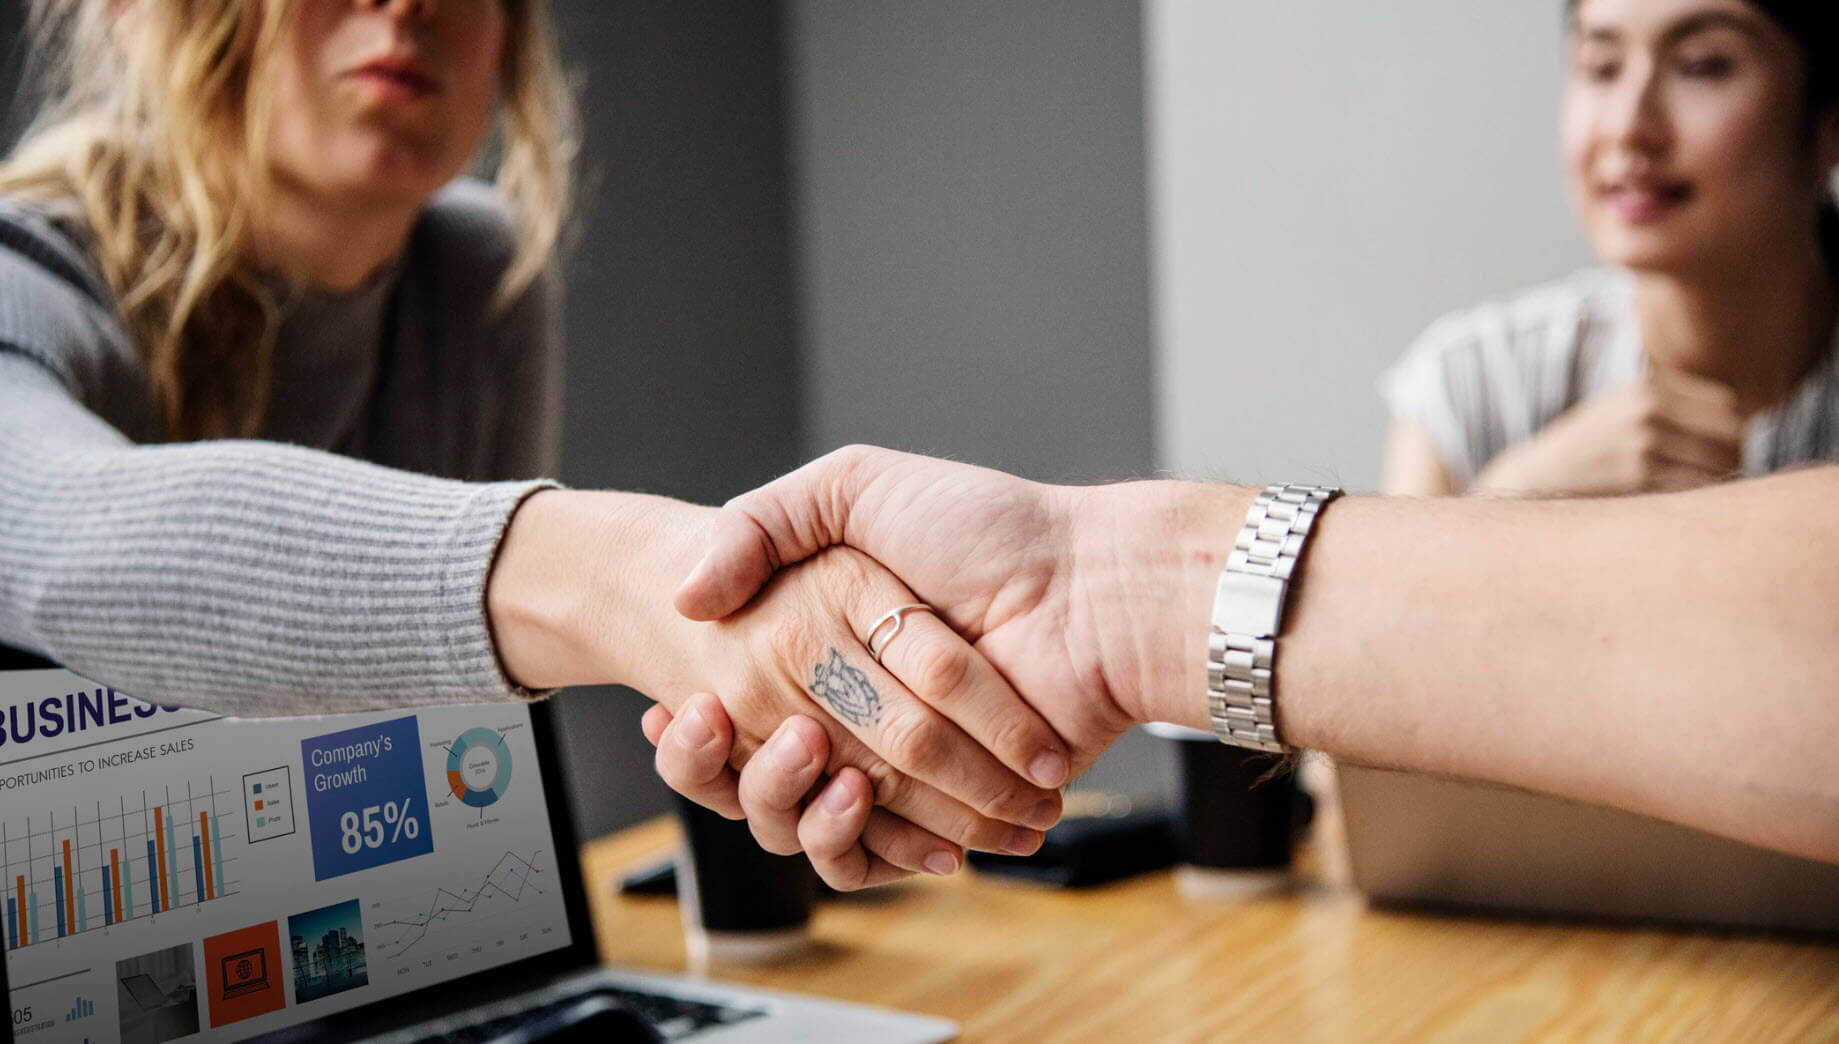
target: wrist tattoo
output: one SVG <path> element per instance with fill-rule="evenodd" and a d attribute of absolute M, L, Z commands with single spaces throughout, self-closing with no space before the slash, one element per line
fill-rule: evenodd
<path fill-rule="evenodd" d="M 840 717 L 852 724 L 861 726 L 878 721 L 882 711 L 881 699 L 866 674 L 846 661 L 838 650 L 833 647 L 827 660 L 816 665 L 814 678 L 809 690 L 827 705 Z"/>

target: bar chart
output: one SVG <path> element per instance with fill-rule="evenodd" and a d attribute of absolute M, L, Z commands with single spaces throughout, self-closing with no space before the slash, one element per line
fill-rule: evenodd
<path fill-rule="evenodd" d="M 0 884 L 5 894 L 5 949 L 14 950 L 237 894 L 233 874 L 236 815 L 227 829 L 218 814 L 219 805 L 233 812 L 241 807 L 239 792 L 210 780 L 117 796 L 116 801 L 72 806 L 14 820 L 0 820 Z"/>

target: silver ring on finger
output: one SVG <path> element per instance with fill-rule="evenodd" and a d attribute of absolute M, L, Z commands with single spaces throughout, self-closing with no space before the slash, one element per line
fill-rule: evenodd
<path fill-rule="evenodd" d="M 881 664 L 883 654 L 902 630 L 906 614 L 916 611 L 935 612 L 930 606 L 919 603 L 897 606 L 878 618 L 868 632 L 866 644 L 876 663 Z M 892 626 L 877 645 L 877 636 L 890 622 Z"/>

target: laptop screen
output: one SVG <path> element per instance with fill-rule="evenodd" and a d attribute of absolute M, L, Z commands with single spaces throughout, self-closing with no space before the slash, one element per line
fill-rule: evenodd
<path fill-rule="evenodd" d="M 0 920 L 15 1039 L 33 1044 L 234 1040 L 294 1028 L 296 1037 L 340 1037 L 359 1028 L 378 1028 L 465 998 L 475 1001 L 592 959 L 574 841 L 566 819 L 545 707 L 503 703 L 310 718 L 243 720 L 143 703 L 62 670 L 0 671 Z"/>

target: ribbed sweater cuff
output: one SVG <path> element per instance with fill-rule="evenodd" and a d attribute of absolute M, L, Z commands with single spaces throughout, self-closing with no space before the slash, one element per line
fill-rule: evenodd
<path fill-rule="evenodd" d="M 484 484 L 455 511 L 442 541 L 441 557 L 444 561 L 439 606 L 434 618 L 451 623 L 431 638 L 446 650 L 449 676 L 462 685 L 506 699 L 538 700 L 552 695 L 555 690 L 532 690 L 514 683 L 505 672 L 496 651 L 485 600 L 486 583 L 511 517 L 525 499 L 537 492 L 560 487 L 551 480 Z"/>

